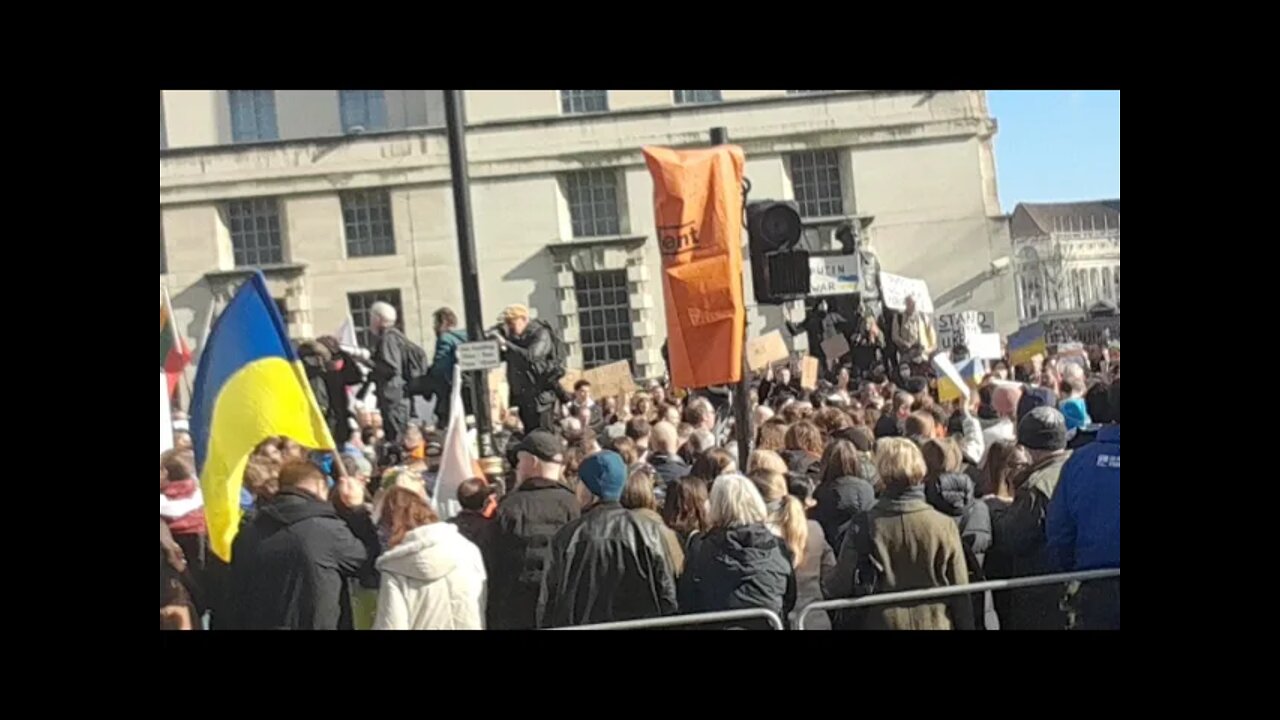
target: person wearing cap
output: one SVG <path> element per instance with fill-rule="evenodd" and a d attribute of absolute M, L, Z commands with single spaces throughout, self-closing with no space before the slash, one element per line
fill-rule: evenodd
<path fill-rule="evenodd" d="M 532 629 L 536 627 L 538 599 L 549 558 L 551 540 L 560 529 L 581 515 L 581 506 L 574 492 L 561 482 L 564 470 L 565 448 L 559 436 L 538 427 L 527 434 L 516 449 L 516 487 L 504 497 L 498 508 L 492 558 L 493 572 L 490 580 L 489 627 L 497 629 Z"/>
<path fill-rule="evenodd" d="M 1053 567 L 1046 545 L 1045 526 L 1046 512 L 1055 492 L 1063 467 L 1072 454 L 1066 450 L 1067 428 L 1063 414 L 1050 405 L 1032 408 L 1019 422 L 1017 440 L 1029 453 L 1032 464 L 1010 479 L 1015 491 L 1013 504 L 992 522 L 992 549 L 1009 558 L 1013 578 L 1052 573 Z M 1064 589 L 1060 586 L 1046 586 L 1009 591 L 1010 616 L 999 618 L 1003 629 L 1062 629 L 1066 627 L 1066 617 L 1059 608 Z"/>
<path fill-rule="evenodd" d="M 656 617 L 677 613 L 676 593 L 672 561 L 667 552 L 659 524 L 629 511 L 619 503 L 628 479 L 626 467 L 619 454 L 603 450 L 585 459 L 579 468 L 578 477 L 593 498 L 582 516 L 562 527 L 551 541 L 550 557 L 538 609 L 538 627 L 561 627 Z"/>
<path fill-rule="evenodd" d="M 1057 488 L 1047 510 L 1046 521 L 1046 537 L 1055 571 L 1068 572 L 1120 567 L 1120 384 L 1118 380 L 1109 387 L 1110 405 L 1108 414 L 1113 423 L 1098 429 L 1096 441 L 1076 451 L 1063 466 Z M 1073 600 L 1077 609 L 1075 629 L 1119 629 L 1120 613 L 1119 578 L 1085 582 Z"/>

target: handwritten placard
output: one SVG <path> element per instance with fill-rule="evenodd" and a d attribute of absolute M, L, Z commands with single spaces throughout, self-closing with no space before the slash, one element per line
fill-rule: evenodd
<path fill-rule="evenodd" d="M 917 310 L 930 315 L 934 312 L 933 302 L 927 284 L 921 279 L 904 277 L 885 272 L 880 272 L 880 280 L 885 306 L 891 309 L 900 311 L 905 310 L 907 297 L 911 296 L 915 298 Z"/>
<path fill-rule="evenodd" d="M 789 352 L 780 332 L 775 330 L 762 336 L 749 340 L 747 344 L 747 359 L 749 371 L 761 371 L 771 364 L 789 358 Z"/>

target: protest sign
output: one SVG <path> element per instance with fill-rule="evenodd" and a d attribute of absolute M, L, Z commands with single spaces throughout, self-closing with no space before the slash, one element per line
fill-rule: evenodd
<path fill-rule="evenodd" d="M 747 345 L 747 357 L 749 371 L 761 371 L 771 364 L 789 358 L 789 352 L 780 332 L 775 330 L 762 336 L 750 340 Z"/>
<path fill-rule="evenodd" d="M 817 386 L 819 368 L 819 364 L 817 358 L 810 356 L 804 356 L 801 360 L 801 388 L 808 390 L 814 390 Z"/>
<path fill-rule="evenodd" d="M 986 311 L 968 310 L 959 312 L 937 314 L 935 321 L 939 349 L 948 349 L 957 344 L 969 345 L 968 338 L 983 333 L 992 333 L 996 331 L 994 311 Z"/>
<path fill-rule="evenodd" d="M 586 371 L 583 375 L 592 385 L 592 395 L 599 398 L 618 396 L 636 391 L 636 387 L 629 361 L 622 360 Z"/>
<path fill-rule="evenodd" d="M 934 313 L 934 305 L 927 285 L 924 280 L 900 276 L 885 272 L 880 272 L 881 287 L 885 306 L 891 309 L 901 311 L 905 310 L 907 297 L 912 295 L 915 299 L 917 310 L 923 313 L 930 314 Z"/>
<path fill-rule="evenodd" d="M 1001 338 L 998 333 L 980 333 L 966 338 L 965 344 L 969 351 L 971 356 L 991 360 L 997 360 L 1003 357 Z"/>
<path fill-rule="evenodd" d="M 850 351 L 850 347 L 846 338 L 841 335 L 836 335 L 821 342 L 821 347 L 827 361 L 828 369 L 832 368 L 838 363 L 839 359 Z"/>

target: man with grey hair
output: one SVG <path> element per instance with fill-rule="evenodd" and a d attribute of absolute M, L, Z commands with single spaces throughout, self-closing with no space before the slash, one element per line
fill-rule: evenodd
<path fill-rule="evenodd" d="M 373 304 L 370 310 L 370 329 L 375 339 L 371 361 L 373 366 L 371 377 L 377 387 L 376 395 L 377 405 L 383 420 L 385 438 L 388 444 L 394 444 L 402 437 L 409 423 L 411 399 L 407 386 L 415 372 L 425 372 L 425 352 L 396 328 L 397 312 L 392 305 L 381 301 Z"/>
<path fill-rule="evenodd" d="M 691 468 L 678 454 L 679 440 L 677 428 L 669 423 L 662 421 L 652 427 L 650 442 L 651 451 L 648 458 L 648 463 L 654 470 L 663 482 L 672 482 L 690 474 Z"/>

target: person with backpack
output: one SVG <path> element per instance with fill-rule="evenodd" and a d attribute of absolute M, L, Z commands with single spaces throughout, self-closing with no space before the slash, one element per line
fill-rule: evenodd
<path fill-rule="evenodd" d="M 526 433 L 539 428 L 554 431 L 556 418 L 556 404 L 560 400 L 559 381 L 565 374 L 566 347 L 552 327 L 544 321 L 530 319 L 528 308 L 520 303 L 505 308 L 502 314 L 503 327 L 499 329 L 498 339 L 504 360 L 507 364 L 507 373 L 510 390 L 510 404 L 517 407 Z"/>
<path fill-rule="evenodd" d="M 425 351 L 396 328 L 397 310 L 386 302 L 377 302 L 370 308 L 371 330 L 376 339 L 374 351 L 371 358 L 373 366 L 371 378 L 377 385 L 376 396 L 377 406 L 383 421 L 385 440 L 388 444 L 394 444 L 402 437 L 409 423 L 411 404 L 410 383 L 427 372 Z"/>

